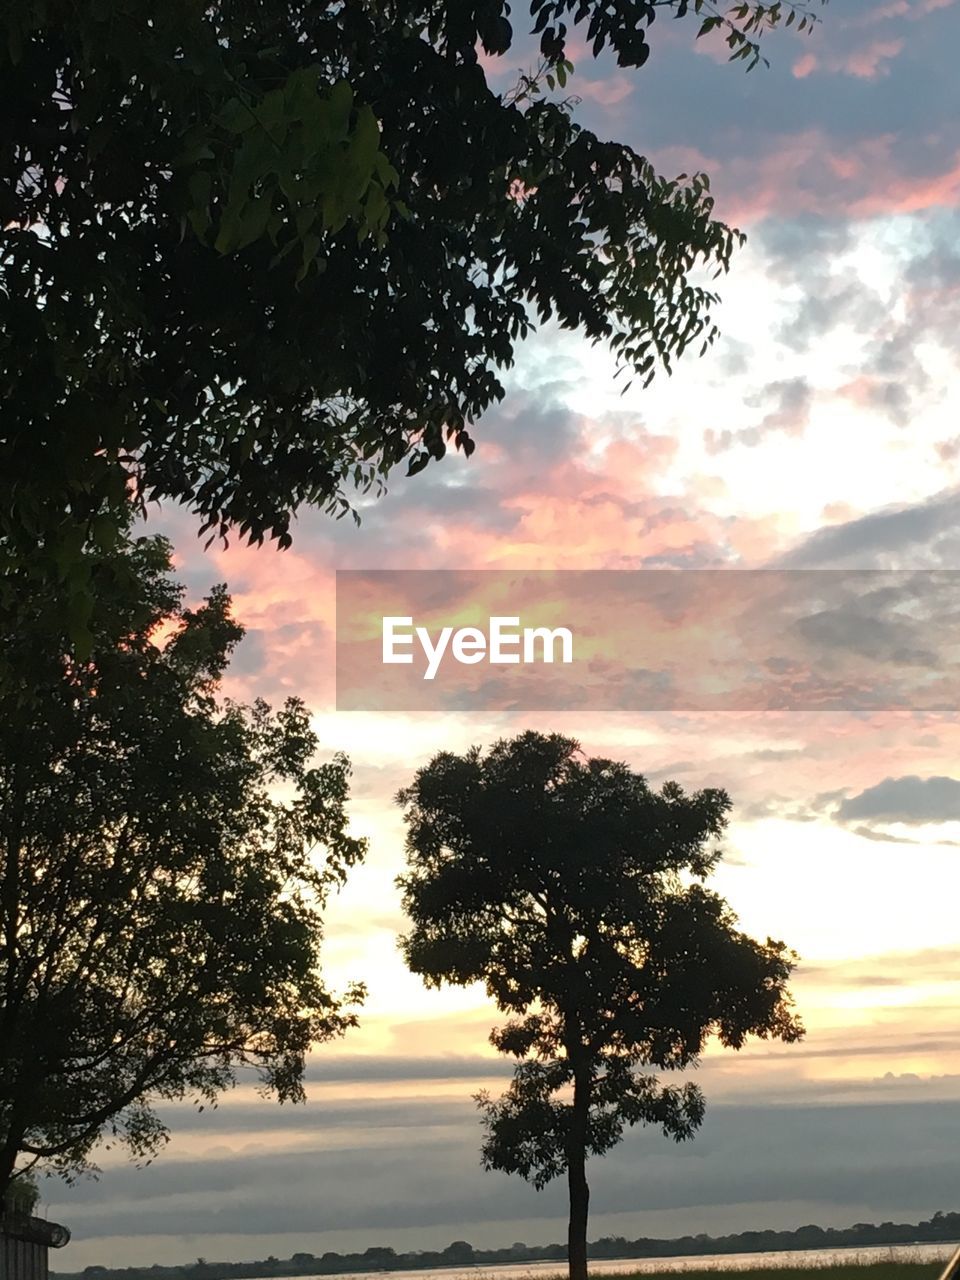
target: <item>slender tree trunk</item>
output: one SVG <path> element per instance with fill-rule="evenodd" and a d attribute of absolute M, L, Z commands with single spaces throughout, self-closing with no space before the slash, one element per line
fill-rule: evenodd
<path fill-rule="evenodd" d="M 587 1280 L 587 1230 L 589 1203 L 589 1189 L 586 1177 L 586 1150 L 591 1084 L 590 1073 L 577 1070 L 575 1074 L 573 1112 L 567 1161 L 569 1198 L 568 1259 L 570 1280 Z"/>
<path fill-rule="evenodd" d="M 11 1183 L 18 1153 L 17 1148 L 12 1142 L 0 1148 L 0 1217 L 2 1217 L 6 1195 Z"/>

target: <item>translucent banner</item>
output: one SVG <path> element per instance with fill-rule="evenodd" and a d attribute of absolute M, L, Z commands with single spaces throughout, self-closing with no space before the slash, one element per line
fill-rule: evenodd
<path fill-rule="evenodd" d="M 337 709 L 370 711 L 587 710 L 679 711 L 827 710 L 853 712 L 895 708 L 954 715 L 960 702 L 960 571 L 739 570 L 651 571 L 358 571 L 337 572 Z"/>

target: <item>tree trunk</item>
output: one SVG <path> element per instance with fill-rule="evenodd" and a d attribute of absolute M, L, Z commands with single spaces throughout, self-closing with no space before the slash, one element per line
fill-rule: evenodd
<path fill-rule="evenodd" d="M 16 1146 L 11 1143 L 0 1149 L 0 1217 L 2 1217 L 7 1192 L 11 1183 L 18 1153 Z"/>
<path fill-rule="evenodd" d="M 575 1072 L 573 1111 L 567 1160 L 569 1200 L 568 1247 L 569 1280 L 587 1280 L 587 1230 L 589 1203 L 589 1189 L 586 1177 L 586 1149 L 591 1086 L 590 1072 Z"/>

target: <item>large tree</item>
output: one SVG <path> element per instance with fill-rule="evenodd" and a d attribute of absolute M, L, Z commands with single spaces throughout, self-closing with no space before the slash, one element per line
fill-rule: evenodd
<path fill-rule="evenodd" d="M 282 1100 L 301 1098 L 304 1057 L 310 1047 L 353 1026 L 359 986 L 339 997 L 327 989 L 318 969 L 323 901 L 365 849 L 347 830 L 348 761 L 313 762 L 317 741 L 302 703 L 292 698 L 275 714 L 263 701 L 247 706 L 218 700 L 218 683 L 242 628 L 231 618 L 226 591 L 217 587 L 199 608 L 187 609 L 169 572 L 169 548 L 159 539 L 125 539 L 112 555 L 94 557 L 89 569 L 98 600 L 89 659 L 72 658 L 53 590 L 22 574 L 15 607 L 0 605 L 0 663 L 6 678 L 0 698 L 0 1202 L 14 1172 L 39 1162 L 68 1176 L 85 1167 L 99 1139 L 113 1134 L 141 1157 L 156 1151 L 165 1129 L 153 1104 L 181 1098 L 212 1099 L 244 1070 Z"/>
<path fill-rule="evenodd" d="M 518 1060 L 511 1086 L 499 1100 L 479 1094 L 485 1124 L 484 1167 L 520 1174 L 539 1188 L 566 1172 L 570 1206 L 568 1252 L 571 1280 L 585 1280 L 588 1205 L 587 1156 L 608 1151 L 633 1123 L 653 1124 L 678 1141 L 692 1136 L 704 1117 L 704 1097 L 696 1084 L 668 1084 L 657 1074 L 695 1066 L 711 1036 L 735 1050 L 751 1035 L 794 1041 L 802 1034 L 786 985 L 795 958 L 780 941 L 757 942 L 739 931 L 728 904 L 702 884 L 718 861 L 730 800 L 720 789 L 686 793 L 674 782 L 656 791 L 626 764 L 583 756 L 573 739 L 530 732 L 482 751 L 438 754 L 399 795 L 408 823 L 408 872 L 399 881 L 412 928 L 401 942 L 408 965 L 431 985 L 483 982 L 499 1009 L 514 1017 L 491 1034 L 492 1044 Z"/>
<path fill-rule="evenodd" d="M 89 534 L 106 546 L 130 497 L 185 502 L 209 528 L 288 543 L 293 511 L 305 501 L 342 513 L 354 488 L 376 483 L 402 459 L 415 472 L 453 443 L 470 452 L 469 424 L 503 393 L 499 373 L 531 326 L 549 317 L 615 347 L 623 366 L 647 376 L 694 340 L 710 340 L 712 294 L 691 272 L 726 268 L 738 236 L 717 220 L 705 178 L 662 179 L 630 145 L 601 139 L 576 120 L 575 99 L 565 96 L 568 39 L 575 33 L 628 68 L 644 64 L 656 15 L 698 15 L 700 29 L 725 32 L 733 57 L 753 58 L 761 32 L 783 19 L 806 26 L 820 0 L 743 2 L 724 15 L 708 0 L 528 0 L 512 7 L 504 0 L 392 0 L 318 4 L 310 0 L 23 0 L 0 10 L 0 535 L 0 553 L 16 560 L 46 552 L 89 604 L 79 549 Z M 514 45 L 514 26 L 538 65 L 508 90 L 492 84 L 480 53 L 504 54 Z"/>

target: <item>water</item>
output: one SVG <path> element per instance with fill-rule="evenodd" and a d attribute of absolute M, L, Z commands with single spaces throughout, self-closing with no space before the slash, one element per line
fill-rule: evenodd
<path fill-rule="evenodd" d="M 799 1250 L 631 1259 L 627 1258 L 590 1261 L 589 1268 L 591 1275 L 618 1275 L 626 1273 L 702 1270 L 732 1271 L 763 1267 L 819 1267 L 845 1263 L 866 1264 L 885 1261 L 930 1263 L 947 1261 L 958 1247 L 952 1243 L 919 1243 L 915 1244 L 811 1250 Z M 565 1274 L 565 1263 L 556 1260 L 492 1265 L 477 1264 L 473 1266 L 351 1273 L 343 1280 L 533 1280 Z M 303 1277 L 279 1277 L 272 1280 L 307 1280 Z"/>

